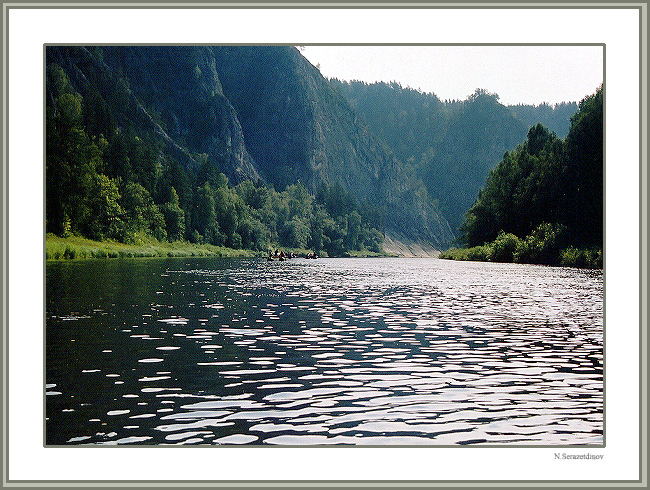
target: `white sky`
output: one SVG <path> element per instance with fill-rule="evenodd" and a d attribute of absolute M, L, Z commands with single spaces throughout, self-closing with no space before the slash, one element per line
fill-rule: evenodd
<path fill-rule="evenodd" d="M 544 102 L 552 104 L 564 101 L 577 101 L 594 92 L 602 82 L 603 72 L 602 47 L 598 46 L 305 46 L 301 52 L 312 64 L 320 66 L 321 73 L 326 77 L 369 82 L 382 81 L 387 82 L 396 81 L 405 86 L 436 94 L 440 99 L 464 99 L 479 87 L 498 94 L 503 104 L 538 104 Z"/>

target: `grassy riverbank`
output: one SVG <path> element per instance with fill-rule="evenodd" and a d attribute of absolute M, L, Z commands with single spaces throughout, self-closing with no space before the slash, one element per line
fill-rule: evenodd
<path fill-rule="evenodd" d="M 248 257 L 259 256 L 260 253 L 248 250 L 238 250 L 206 244 L 196 244 L 185 242 L 161 242 L 151 239 L 139 244 L 127 244 L 111 241 L 96 241 L 76 236 L 64 237 L 48 234 L 46 238 L 46 260 L 86 259 L 103 258 L 163 257 Z"/>
<path fill-rule="evenodd" d="M 562 248 L 558 245 L 557 236 L 550 228 L 543 233 L 537 232 L 532 234 L 523 239 L 509 233 L 502 233 L 493 241 L 480 246 L 476 246 L 469 248 L 452 248 L 441 253 L 439 258 L 453 260 L 540 264 L 547 265 L 596 269 L 603 267 L 603 257 L 602 250 L 598 248 L 579 248 L 571 246 Z"/>

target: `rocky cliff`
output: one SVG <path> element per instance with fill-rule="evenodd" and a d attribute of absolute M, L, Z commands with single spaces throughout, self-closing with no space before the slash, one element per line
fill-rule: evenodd
<path fill-rule="evenodd" d="M 59 64 L 68 75 L 75 90 L 89 100 L 88 94 L 97 93 L 97 100 L 110 105 L 116 128 L 129 127 L 138 134 L 157 139 L 163 147 L 162 153 L 195 170 L 203 163 L 215 166 L 235 184 L 244 180 L 264 181 L 280 189 L 300 181 L 314 194 L 323 186 L 340 185 L 354 196 L 360 206 L 373 210 L 387 231 L 398 231 L 412 239 L 428 241 L 442 248 L 454 238 L 448 224 L 438 213 L 435 203 L 422 184 L 364 124 L 342 95 L 292 46 L 103 46 L 99 47 L 47 47 L 47 63 Z"/>

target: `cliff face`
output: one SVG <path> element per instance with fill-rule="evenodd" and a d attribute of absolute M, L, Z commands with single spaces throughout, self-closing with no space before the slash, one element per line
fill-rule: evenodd
<path fill-rule="evenodd" d="M 366 195 L 376 195 L 382 183 L 394 169 L 396 162 L 368 132 L 367 128 L 357 122 L 355 114 L 344 99 L 334 91 L 318 71 L 292 47 L 242 47 L 214 47 L 225 94 L 234 106 L 242 124 L 248 148 L 253 156 L 260 171 L 265 178 L 279 187 L 301 180 L 314 191 L 320 183 L 338 183 Z"/>
<path fill-rule="evenodd" d="M 59 64 L 68 75 L 75 90 L 84 96 L 93 93 L 112 107 L 117 128 L 125 126 L 155 138 L 163 148 L 161 157 L 170 156 L 189 169 L 197 169 L 203 161 L 214 165 L 234 183 L 246 180 L 263 180 L 280 189 L 300 181 L 315 193 L 323 185 L 339 185 L 356 197 L 359 204 L 381 215 L 386 230 L 399 231 L 413 239 L 428 240 L 443 248 L 453 239 L 453 234 L 423 186 L 369 130 L 338 91 L 294 47 L 210 46 L 114 46 L 110 47 L 48 47 L 46 62 Z"/>
<path fill-rule="evenodd" d="M 214 57 L 209 47 L 130 46 L 95 48 L 73 47 L 48 47 L 48 61 L 60 64 L 69 75 L 74 86 L 83 95 L 95 89 L 106 100 L 114 99 L 115 86 L 124 86 L 129 95 L 129 101 L 121 111 L 119 124 L 131 124 L 137 127 L 152 130 L 163 139 L 169 152 L 187 166 L 196 165 L 200 159 L 199 154 L 206 154 L 234 183 L 249 179 L 258 180 L 259 176 L 244 143 L 242 130 L 233 107 L 224 95 L 217 71 Z"/>
<path fill-rule="evenodd" d="M 396 158 L 390 149 L 376 138 L 341 94 L 293 47 L 222 46 L 213 48 L 217 61 L 217 67 L 225 95 L 234 106 L 242 126 L 247 147 L 254 159 L 261 176 L 279 188 L 301 180 L 311 191 L 317 191 L 321 184 L 340 185 L 367 206 L 382 206 L 386 228 L 404 231 L 413 238 L 447 245 L 454 237 L 445 219 L 441 217 L 421 184 Z"/>

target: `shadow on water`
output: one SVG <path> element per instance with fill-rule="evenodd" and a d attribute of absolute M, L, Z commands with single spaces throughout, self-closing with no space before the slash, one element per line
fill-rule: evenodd
<path fill-rule="evenodd" d="M 149 260 L 107 260 L 48 263 L 46 283 L 46 444 L 483 444 L 602 444 L 603 375 L 602 272 L 512 264 L 465 263 L 430 259 L 296 259 L 282 263 L 253 259 L 155 259 Z"/>

